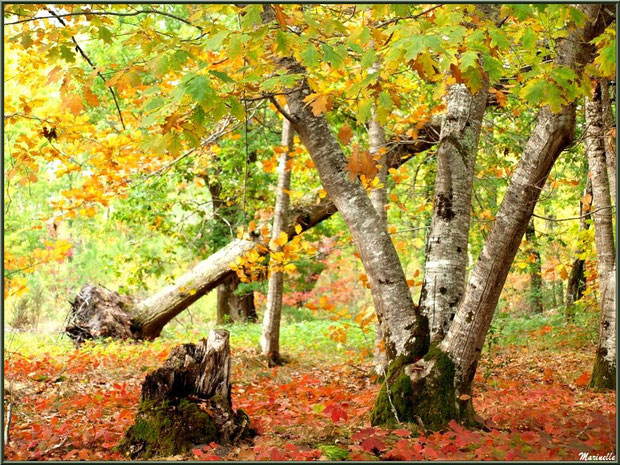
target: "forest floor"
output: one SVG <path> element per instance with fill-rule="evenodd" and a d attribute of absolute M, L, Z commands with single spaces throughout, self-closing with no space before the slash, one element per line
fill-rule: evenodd
<path fill-rule="evenodd" d="M 253 440 L 227 448 L 212 444 L 197 447 L 187 455 L 162 458 L 177 460 L 437 460 L 578 460 L 581 452 L 603 455 L 616 451 L 615 392 L 595 393 L 587 387 L 595 346 L 584 338 L 580 324 L 555 326 L 538 322 L 509 335 L 491 334 L 475 379 L 474 404 L 477 413 L 484 418 L 489 431 L 467 430 L 453 422 L 446 431 L 421 433 L 404 424 L 393 430 L 369 427 L 368 415 L 381 384 L 371 374 L 370 360 L 362 348 L 373 336 L 352 335 L 346 343 L 333 341 L 323 336 L 327 321 L 309 321 L 283 327 L 283 345 L 291 360 L 285 367 L 269 368 L 255 353 L 260 326 L 231 326 L 233 406 L 247 411 L 258 434 Z M 136 414 L 142 380 L 147 372 L 163 363 L 172 347 L 180 342 L 195 341 L 207 333 L 191 332 L 146 343 L 97 342 L 76 351 L 65 337 L 22 334 L 7 336 L 5 356 L 5 409 L 11 404 L 10 442 L 5 449 L 6 460 L 123 460 L 115 447 Z"/>

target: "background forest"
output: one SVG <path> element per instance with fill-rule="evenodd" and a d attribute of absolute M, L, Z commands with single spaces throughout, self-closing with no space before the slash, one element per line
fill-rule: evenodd
<path fill-rule="evenodd" d="M 615 218 L 616 88 L 615 9 L 610 6 L 437 4 L 347 5 L 4 4 L 4 444 L 6 460 L 104 460 L 169 456 L 181 460 L 430 460 L 435 459 L 578 460 L 581 453 L 605 456 L 616 451 L 615 350 Z M 214 327 L 230 332 L 232 406 L 247 413 L 249 432 L 225 440 L 183 437 L 174 427 L 156 426 L 169 441 L 139 438 L 141 446 L 129 445 L 146 414 L 145 375 L 162 366 L 174 347 L 212 337 Z"/>

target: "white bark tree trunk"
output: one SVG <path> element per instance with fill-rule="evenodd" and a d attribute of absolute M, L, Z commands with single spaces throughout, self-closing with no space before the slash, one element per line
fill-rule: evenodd
<path fill-rule="evenodd" d="M 616 368 L 616 328 L 615 305 L 615 246 L 614 242 L 610 191 L 605 156 L 603 112 L 600 83 L 596 83 L 592 98 L 586 99 L 586 147 L 592 182 L 594 228 L 598 267 L 600 303 L 600 313 L 599 338 L 591 385 L 596 388 L 615 388 Z"/>
<path fill-rule="evenodd" d="M 282 247 L 277 245 L 275 241 L 285 229 L 288 219 L 290 201 L 288 191 L 290 190 L 291 178 L 290 160 L 293 149 L 294 133 L 289 121 L 284 117 L 282 132 L 282 145 L 286 147 L 286 151 L 280 154 L 278 168 L 278 180 L 275 209 L 271 236 L 272 240 L 270 246 L 272 250 L 279 252 Z M 279 349 L 279 339 L 282 304 L 284 273 L 280 271 L 271 271 L 268 286 L 267 304 L 264 315 L 261 342 L 260 340 L 262 353 L 273 364 L 280 364 L 281 360 Z"/>
<path fill-rule="evenodd" d="M 462 84 L 453 85 L 449 90 L 446 100 L 447 108 L 443 119 L 437 157 L 437 164 L 432 223 L 427 247 L 424 280 L 420 302 L 423 310 L 428 317 L 432 341 L 441 340 L 447 332 L 462 296 L 464 290 L 468 257 L 468 242 L 474 170 L 482 121 L 486 109 L 488 97 L 488 82 L 484 82 L 483 87 L 474 95 Z"/>
<path fill-rule="evenodd" d="M 605 151 L 610 191 L 614 207 L 616 204 L 616 154 L 615 131 L 615 124 L 611 104 L 611 98 L 609 90 L 609 81 L 605 78 L 600 79 L 601 91 L 602 118 L 603 124 L 603 132 L 605 144 Z"/>

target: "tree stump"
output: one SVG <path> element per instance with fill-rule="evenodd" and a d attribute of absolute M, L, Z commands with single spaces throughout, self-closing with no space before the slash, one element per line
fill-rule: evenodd
<path fill-rule="evenodd" d="M 78 294 L 73 302 L 69 319 L 66 329 L 67 334 L 79 344 L 86 340 L 101 337 L 109 337 L 121 339 L 128 339 L 133 337 L 131 321 L 131 310 L 134 304 L 130 297 L 120 295 L 116 292 L 100 287 L 92 285 L 85 285 Z"/>
<path fill-rule="evenodd" d="M 119 450 L 133 459 L 167 456 L 186 453 L 195 445 L 208 443 L 231 444 L 251 434 L 249 417 L 242 410 L 234 411 L 231 402 L 229 333 L 225 330 L 211 330 L 207 340 L 203 339 L 197 344 L 185 344 L 175 347 L 171 352 L 164 366 L 148 374 L 142 386 L 141 402 L 134 422 L 119 445 Z"/>

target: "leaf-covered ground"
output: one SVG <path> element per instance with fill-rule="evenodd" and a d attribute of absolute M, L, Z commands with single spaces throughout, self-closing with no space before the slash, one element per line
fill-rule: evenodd
<path fill-rule="evenodd" d="M 603 455 L 615 451 L 615 392 L 595 393 L 586 386 L 594 348 L 590 343 L 563 343 L 575 328 L 555 329 L 547 325 L 530 332 L 515 343 L 496 344 L 486 350 L 476 378 L 474 404 L 478 414 L 485 419 L 489 431 L 468 430 L 455 423 L 443 432 L 421 432 L 406 424 L 391 430 L 369 427 L 368 415 L 380 386 L 370 372 L 370 359 L 356 356 L 361 351 L 340 344 L 330 347 L 315 341 L 325 339 L 319 329 L 302 324 L 285 327 L 284 337 L 294 338 L 295 348 L 290 350 L 291 363 L 279 368 L 269 368 L 255 354 L 253 337 L 236 339 L 233 327 L 233 401 L 235 408 L 243 408 L 250 416 L 259 435 L 250 441 L 230 447 L 199 445 L 190 454 L 172 459 L 215 460 L 373 460 L 424 460 L 447 459 L 476 460 L 578 460 L 580 451 Z M 182 341 L 198 339 L 200 335 L 193 335 L 147 343 L 96 343 L 75 351 L 64 338 L 21 337 L 21 342 L 5 353 L 5 407 L 11 404 L 10 442 L 6 450 L 7 460 L 118 460 L 124 458 L 113 449 L 135 416 L 141 383 L 146 372 L 163 363 L 171 347 Z"/>

